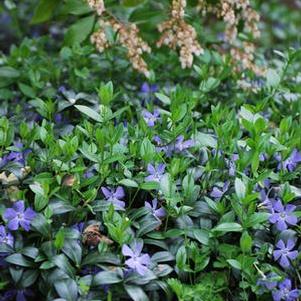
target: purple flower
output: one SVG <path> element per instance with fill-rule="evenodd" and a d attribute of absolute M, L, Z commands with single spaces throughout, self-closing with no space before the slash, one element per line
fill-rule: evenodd
<path fill-rule="evenodd" d="M 23 150 L 23 144 L 19 142 L 18 142 L 13 145 L 17 148 L 21 150 L 19 151 L 12 151 L 7 155 L 5 159 L 8 161 L 19 163 L 23 165 L 25 165 L 25 162 L 27 154 L 32 151 L 29 149 Z"/>
<path fill-rule="evenodd" d="M 269 211 L 274 212 L 273 209 L 273 205 L 275 201 L 275 199 L 269 198 L 264 189 L 263 188 L 260 192 L 260 197 L 262 202 L 261 202 L 259 206 L 262 207 L 263 207 L 269 210 Z"/>
<path fill-rule="evenodd" d="M 283 231 L 287 229 L 288 228 L 288 224 L 291 225 L 296 225 L 297 223 L 297 217 L 292 213 L 296 208 L 296 206 L 289 204 L 284 207 L 280 200 L 277 200 L 273 205 L 272 210 L 273 208 L 273 213 L 270 215 L 269 220 L 272 224 L 276 224 L 276 226 L 279 231 Z"/>
<path fill-rule="evenodd" d="M 8 245 L 12 247 L 13 247 L 14 243 L 14 238 L 11 233 L 7 232 L 6 231 L 6 230 L 4 226 L 0 225 L 0 244 L 3 243 Z"/>
<path fill-rule="evenodd" d="M 153 93 L 157 91 L 158 91 L 158 85 L 154 84 L 149 85 L 149 84 L 145 82 L 145 83 L 142 84 L 141 88 L 141 92 L 144 93 Z"/>
<path fill-rule="evenodd" d="M 259 280 L 258 279 L 257 285 L 264 287 L 270 291 L 275 288 L 277 287 L 277 278 L 279 278 L 279 276 L 278 275 L 274 273 L 271 273 L 266 276 L 266 277 Z"/>
<path fill-rule="evenodd" d="M 164 145 L 162 140 L 159 136 L 155 135 L 153 138 L 153 141 L 157 144 L 156 149 L 157 152 L 161 152 L 164 151 L 162 152 L 167 153 L 169 148 L 169 146 L 165 145 Z"/>
<path fill-rule="evenodd" d="M 279 260 L 279 264 L 284 268 L 286 268 L 290 266 L 290 260 L 292 260 L 296 259 L 298 255 L 298 251 L 292 251 L 292 250 L 295 246 L 295 241 L 294 243 L 293 239 L 288 239 L 287 244 L 284 243 L 283 240 L 279 240 L 276 245 L 276 246 L 278 249 L 273 252 L 274 259 L 275 261 Z"/>
<path fill-rule="evenodd" d="M 97 266 L 84 266 L 81 270 L 81 275 L 94 275 L 104 270 L 102 269 Z"/>
<path fill-rule="evenodd" d="M 145 121 L 148 125 L 150 127 L 154 127 L 156 122 L 160 117 L 160 114 L 158 110 L 156 108 L 153 113 L 149 112 L 150 111 L 144 110 L 142 113 L 142 115 Z"/>
<path fill-rule="evenodd" d="M 94 176 L 95 174 L 96 169 L 95 166 L 92 166 L 86 170 L 83 175 L 84 178 L 87 179 L 88 179 Z"/>
<path fill-rule="evenodd" d="M 125 261 L 125 263 L 128 267 L 132 269 L 142 276 L 145 275 L 148 270 L 147 267 L 150 263 L 150 256 L 147 254 L 141 254 L 143 247 L 143 242 L 139 242 L 135 241 L 132 248 L 126 245 L 123 245 L 122 250 L 122 254 L 127 257 L 131 257 Z"/>
<path fill-rule="evenodd" d="M 107 187 L 101 187 L 102 192 L 104 195 L 107 201 L 111 203 L 119 209 L 124 209 L 125 207 L 125 202 L 120 200 L 120 199 L 124 198 L 125 195 L 124 190 L 121 186 L 118 186 L 116 189 Z"/>
<path fill-rule="evenodd" d="M 281 154 L 278 153 L 274 156 L 275 158 L 279 163 L 277 167 L 278 170 L 282 169 L 286 170 L 290 172 L 294 171 L 297 166 L 297 164 L 301 162 L 301 153 L 294 149 L 291 154 L 287 159 L 282 162 L 282 159 Z"/>
<path fill-rule="evenodd" d="M 267 160 L 268 156 L 267 158 L 267 154 L 263 153 L 260 153 L 259 156 L 259 161 L 263 162 Z"/>
<path fill-rule="evenodd" d="M 79 232 L 80 233 L 82 233 L 84 229 L 85 224 L 84 222 L 81 222 L 77 223 L 73 225 L 72 224 L 72 229 L 73 229 Z"/>
<path fill-rule="evenodd" d="M 161 163 L 156 167 L 151 164 L 148 164 L 147 169 L 147 170 L 149 174 L 150 175 L 145 178 L 145 181 L 149 182 L 150 181 L 160 182 L 161 179 L 164 174 L 165 169 L 166 165 Z"/>
<path fill-rule="evenodd" d="M 232 155 L 230 160 L 228 159 L 226 159 L 226 163 L 229 170 L 229 174 L 230 176 L 234 176 L 236 172 L 236 163 L 235 163 L 239 158 L 238 154 L 234 154 Z"/>
<path fill-rule="evenodd" d="M 63 93 L 66 92 L 66 87 L 62 85 L 62 86 L 59 87 L 58 90 L 59 93 Z"/>
<path fill-rule="evenodd" d="M 181 152 L 189 148 L 194 146 L 194 143 L 192 139 L 190 139 L 186 141 L 184 141 L 184 137 L 183 135 L 179 135 L 181 136 L 177 137 L 175 144 L 175 151 L 177 152 Z"/>
<path fill-rule="evenodd" d="M 54 122 L 57 124 L 66 124 L 68 121 L 66 117 L 61 113 L 56 113 L 54 116 Z"/>
<path fill-rule="evenodd" d="M 0 295 L 0 301 L 8 301 L 13 300 L 13 297 L 14 299 L 16 293 L 15 290 L 9 290 L 4 293 L 5 294 Z"/>
<path fill-rule="evenodd" d="M 5 157 L 0 158 L 0 169 L 6 165 L 9 161 L 7 157 L 8 156 L 3 156 Z"/>
<path fill-rule="evenodd" d="M 9 230 L 16 230 L 21 226 L 25 231 L 29 231 L 30 229 L 30 224 L 36 215 L 36 212 L 30 208 L 25 209 L 24 201 L 19 201 L 15 202 L 12 208 L 10 208 L 6 209 L 3 215 L 4 219 L 6 219 L 8 223 L 7 225 Z"/>
<path fill-rule="evenodd" d="M 151 210 L 152 214 L 157 218 L 160 220 L 161 219 L 164 217 L 165 217 L 166 213 L 165 209 L 161 207 L 162 208 L 158 208 L 158 202 L 156 198 L 152 200 L 152 203 L 148 202 L 145 202 L 145 207 Z"/>
<path fill-rule="evenodd" d="M 291 281 L 290 279 L 286 279 L 278 285 L 279 289 L 272 292 L 272 294 L 274 301 L 279 301 L 283 300 L 288 301 L 295 301 L 299 296 L 299 292 L 297 289 L 293 289 L 292 291 L 292 286 Z"/>
<path fill-rule="evenodd" d="M 282 168 L 288 170 L 290 172 L 294 171 L 297 166 L 297 164 L 301 162 L 301 153 L 294 149 L 292 153 L 282 164 Z"/>
<path fill-rule="evenodd" d="M 12 290 L 9 290 L 2 295 L 0 295 L 0 301 L 7 301 L 11 300 L 20 301 L 27 301 L 26 296 L 29 297 L 33 297 L 34 295 L 31 289 L 19 289 L 21 290 L 14 289 L 10 289 Z M 29 299 L 32 300 L 32 298 Z"/>
<path fill-rule="evenodd" d="M 211 193 L 210 194 L 211 197 L 218 199 L 222 198 L 222 196 L 226 193 L 229 188 L 230 182 L 228 181 L 226 181 L 223 186 L 222 189 L 217 188 L 219 187 L 214 187 Z"/>

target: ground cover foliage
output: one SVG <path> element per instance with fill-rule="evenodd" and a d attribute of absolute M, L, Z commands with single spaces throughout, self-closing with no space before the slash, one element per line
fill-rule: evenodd
<path fill-rule="evenodd" d="M 175 48 L 153 46 L 152 42 L 161 38 L 156 26 L 169 19 L 177 1 L 116 1 L 104 1 L 106 11 L 96 12 L 90 6 L 101 1 L 21 1 L 8 0 L 0 4 L 0 45 L 0 285 L 0 300 L 136 300 L 218 301 L 223 300 L 299 300 L 301 280 L 300 272 L 301 162 L 301 68 L 299 1 L 253 1 L 252 7 L 261 17 L 258 27 L 262 35 L 256 39 L 243 26 L 248 19 L 239 20 L 235 42 L 226 38 L 227 22 L 193 9 L 205 1 L 187 1 L 183 26 L 196 33 L 195 39 L 202 48 L 201 53 L 194 50 L 192 60 L 181 52 L 182 43 Z M 117 33 L 111 32 L 116 24 L 109 20 L 114 17 L 119 22 L 136 22 L 141 36 L 152 48 L 141 57 L 132 56 L 131 45 Z M 99 52 L 92 35 L 102 30 L 97 18 L 104 18 L 106 36 L 111 45 Z M 236 49 L 244 50 L 245 42 L 257 46 L 246 64 L 235 61 Z M 206 1 L 207 9 L 220 1 Z M 140 45 L 130 30 L 129 36 Z"/>

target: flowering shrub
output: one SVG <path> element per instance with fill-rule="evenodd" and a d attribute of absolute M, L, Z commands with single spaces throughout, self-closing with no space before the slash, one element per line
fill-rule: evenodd
<path fill-rule="evenodd" d="M 176 23 L 175 30 L 190 31 L 192 38 L 188 44 L 178 40 L 160 41 L 182 52 L 181 63 L 186 66 L 194 63 L 193 68 L 183 71 L 178 66 L 178 57 L 161 56 L 158 66 L 154 57 L 153 73 L 147 82 L 144 76 L 133 73 L 119 55 L 111 57 L 109 52 L 95 54 L 90 42 L 59 47 L 60 39 L 54 40 L 46 36 L 35 39 L 26 38 L 17 46 L 12 46 L 8 54 L 1 54 L 0 75 L 0 300 L 79 300 L 173 300 L 190 301 L 253 300 L 296 301 L 300 299 L 300 245 L 301 153 L 300 48 L 274 52 L 265 75 L 260 77 L 248 72 L 240 73 L 231 61 L 223 60 L 218 50 L 205 49 L 202 55 L 181 6 L 182 1 L 174 1 L 171 21 L 158 20 L 163 35 Z M 229 37 L 235 37 L 240 18 L 246 18 L 251 28 L 255 17 L 240 10 L 246 1 L 224 1 L 227 5 L 212 7 L 214 1 L 195 1 L 194 6 L 225 20 Z M 67 12 L 90 19 L 94 13 L 88 8 L 82 15 L 83 2 L 67 1 L 57 6 L 41 0 L 33 19 L 37 23 L 50 19 L 57 9 L 69 5 Z M 109 10 L 99 1 L 88 2 L 101 18 Z M 123 5 L 144 11 L 146 3 L 122 1 Z M 129 46 L 124 34 L 129 32 L 118 27 L 119 42 Z M 134 48 L 144 41 L 133 39 Z M 190 54 L 186 48 L 189 44 L 195 48 Z M 47 13 L 40 8 L 50 4 Z M 137 57 L 129 55 L 133 64 Z M 137 28 L 130 27 L 130 36 Z M 91 32 L 82 32 L 87 37 Z M 196 57 L 191 62 L 191 53 Z"/>

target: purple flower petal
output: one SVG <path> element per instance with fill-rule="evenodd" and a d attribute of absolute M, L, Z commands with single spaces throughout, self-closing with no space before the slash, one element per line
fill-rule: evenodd
<path fill-rule="evenodd" d="M 30 221 L 28 220 L 20 220 L 19 222 L 21 226 L 25 231 L 29 231 L 30 229 Z"/>
<path fill-rule="evenodd" d="M 11 208 L 9 208 L 5 210 L 3 215 L 4 219 L 8 220 L 13 219 L 17 216 L 17 212 L 13 209 Z"/>
<path fill-rule="evenodd" d="M 107 199 L 111 197 L 112 195 L 112 194 L 111 190 L 105 187 L 101 187 L 102 192 Z"/>
<path fill-rule="evenodd" d="M 285 211 L 290 213 L 294 211 L 296 208 L 296 206 L 291 204 L 287 204 L 289 205 L 286 205 L 286 207 Z"/>
<path fill-rule="evenodd" d="M 281 301 L 282 297 L 282 295 L 281 291 L 277 290 L 278 291 L 274 291 L 272 292 L 273 300 L 276 301 Z"/>
<path fill-rule="evenodd" d="M 157 208 L 158 204 L 158 202 L 156 198 L 152 200 L 152 209 L 156 210 L 155 209 Z"/>
<path fill-rule="evenodd" d="M 166 212 L 164 208 L 160 208 L 156 210 L 155 211 L 155 216 L 159 218 L 162 218 L 166 216 Z"/>
<path fill-rule="evenodd" d="M 286 222 L 290 224 L 291 225 L 296 225 L 298 220 L 296 216 L 292 215 L 290 215 L 286 217 Z"/>
<path fill-rule="evenodd" d="M 222 197 L 224 193 L 219 189 L 216 187 L 215 186 L 210 194 L 211 197 L 216 198 L 220 198 Z"/>
<path fill-rule="evenodd" d="M 279 212 L 283 212 L 284 210 L 284 208 L 280 200 L 279 200 L 275 202 L 273 207 L 275 211 Z"/>
<path fill-rule="evenodd" d="M 7 225 L 8 229 L 13 230 L 17 230 L 19 227 L 19 221 L 17 217 L 14 218 L 9 220 L 8 224 Z"/>
<path fill-rule="evenodd" d="M 279 240 L 276 245 L 277 248 L 281 249 L 285 249 L 285 245 L 283 241 L 284 240 Z"/>
<path fill-rule="evenodd" d="M 24 213 L 24 218 L 30 221 L 34 219 L 36 215 L 36 212 L 32 209 L 30 207 L 26 209 Z"/>
<path fill-rule="evenodd" d="M 274 260 L 277 261 L 279 259 L 282 253 L 280 250 L 276 250 L 273 252 Z"/>
<path fill-rule="evenodd" d="M 152 210 L 152 207 L 150 203 L 149 202 L 145 202 L 145 207 L 146 207 Z"/>
<path fill-rule="evenodd" d="M 279 284 L 279 288 L 282 290 L 286 289 L 290 290 L 291 288 L 291 280 L 287 278 Z"/>
<path fill-rule="evenodd" d="M 124 189 L 120 186 L 118 186 L 115 193 L 114 192 L 114 197 L 118 199 L 122 199 L 125 195 Z"/>
<path fill-rule="evenodd" d="M 147 165 L 147 170 L 150 175 L 154 175 L 156 172 L 156 170 L 154 166 L 150 164 Z"/>
<path fill-rule="evenodd" d="M 292 251 L 288 253 L 287 258 L 288 256 L 291 260 L 295 260 L 296 259 L 298 255 L 298 251 Z"/>
<path fill-rule="evenodd" d="M 158 170 L 158 174 L 162 174 L 161 175 L 164 173 L 166 166 L 166 165 L 161 163 L 160 165 L 159 163 L 157 170 Z"/>
<path fill-rule="evenodd" d="M 290 263 L 286 256 L 282 255 L 280 258 L 280 262 L 279 262 L 282 267 L 286 268 L 290 266 Z"/>
<path fill-rule="evenodd" d="M 136 264 L 136 269 L 137 273 L 141 275 L 142 276 L 146 274 L 148 270 L 146 267 L 140 264 Z"/>
<path fill-rule="evenodd" d="M 277 228 L 279 231 L 283 231 L 287 229 L 288 228 L 287 225 L 284 220 L 280 219 L 279 219 L 276 224 Z"/>
<path fill-rule="evenodd" d="M 290 239 L 287 240 L 287 248 L 288 250 L 292 250 L 295 246 L 295 241 L 294 240 L 290 238 Z"/>
<path fill-rule="evenodd" d="M 124 256 L 128 256 L 132 257 L 134 256 L 134 252 L 126 245 L 123 245 L 122 248 L 122 253 Z"/>
<path fill-rule="evenodd" d="M 141 254 L 143 247 L 143 242 L 139 242 L 135 241 L 133 245 L 133 251 L 135 255 L 135 256 L 139 256 Z"/>

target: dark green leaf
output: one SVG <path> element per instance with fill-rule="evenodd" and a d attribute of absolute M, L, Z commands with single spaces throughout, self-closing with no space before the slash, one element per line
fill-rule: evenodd
<path fill-rule="evenodd" d="M 58 5 L 60 2 L 60 0 L 50 0 L 52 1 L 46 0 L 40 0 L 38 5 L 37 5 L 32 18 L 31 22 L 32 24 L 36 24 L 44 22 L 49 20 L 52 16 L 55 9 Z"/>
<path fill-rule="evenodd" d="M 96 274 L 93 279 L 92 284 L 94 286 L 104 285 L 109 284 L 113 284 L 122 282 L 123 278 L 123 273 L 121 269 L 119 268 L 117 268 L 113 271 L 103 271 Z"/>
<path fill-rule="evenodd" d="M 66 45 L 72 45 L 83 42 L 88 36 L 91 32 L 93 28 L 95 20 L 95 16 L 89 16 L 79 20 L 74 24 L 70 27 L 65 35 L 65 39 L 64 41 Z"/>
<path fill-rule="evenodd" d="M 54 283 L 54 286 L 59 296 L 65 299 L 65 300 L 72 301 L 77 300 L 78 292 L 78 288 L 76 282 L 72 279 L 63 279 L 65 280 L 60 280 Z"/>

